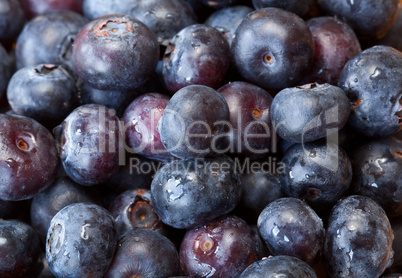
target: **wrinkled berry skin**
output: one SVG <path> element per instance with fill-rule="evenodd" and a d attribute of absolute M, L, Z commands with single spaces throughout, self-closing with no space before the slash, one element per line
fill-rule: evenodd
<path fill-rule="evenodd" d="M 219 31 L 212 27 L 204 24 L 194 24 L 184 28 L 171 39 L 163 57 L 163 64 L 162 73 L 165 84 L 169 91 L 173 94 L 183 87 L 194 84 L 208 86 L 217 89 L 222 83 L 228 69 L 231 60 L 230 47 L 226 39 Z"/>
<path fill-rule="evenodd" d="M 190 85 L 176 92 L 169 101 L 160 120 L 158 128 L 161 140 L 166 150 L 176 157 L 183 159 L 202 157 L 214 152 L 222 152 L 221 147 L 226 142 L 225 135 L 228 130 L 228 126 L 230 114 L 227 102 L 222 95 L 215 90 L 209 87 L 201 85 Z"/>
<path fill-rule="evenodd" d="M 402 80 L 402 53 L 390 47 L 378 45 L 365 50 L 347 62 L 343 69 L 339 80 L 338 85 L 347 95 L 352 106 L 348 124 L 357 132 L 365 136 L 380 137 L 385 137 L 395 133 L 402 127 L 402 94 L 401 90 Z"/>
<path fill-rule="evenodd" d="M 114 14 L 101 17 L 91 21 L 82 28 L 75 39 L 73 46 L 72 60 L 76 71 L 79 77 L 94 88 L 104 90 L 128 90 L 133 89 L 142 85 L 148 80 L 155 69 L 159 58 L 159 45 L 153 32 L 144 24 L 135 18 L 128 15 L 118 14 Z"/>
<path fill-rule="evenodd" d="M 17 201 L 31 198 L 50 186 L 56 177 L 58 162 L 57 146 L 52 134 L 43 126 L 34 120 L 28 117 L 13 115 L 0 114 L 0 148 L 2 151 L 0 154 L 0 199 Z"/>
<path fill-rule="evenodd" d="M 337 85 L 341 73 L 343 68 L 347 62 L 361 51 L 360 43 L 353 29 L 345 23 L 335 17 L 323 16 L 309 19 L 306 22 L 310 29 L 312 34 L 315 46 L 315 52 L 313 64 L 309 72 L 302 80 L 299 84 L 314 83 L 328 83 L 332 85 Z"/>
<path fill-rule="evenodd" d="M 274 97 L 271 108 L 271 116 L 272 122 L 276 131 L 280 137 L 288 141 L 300 143 L 305 142 L 311 142 L 330 135 L 338 131 L 347 123 L 350 112 L 350 105 L 349 100 L 344 92 L 338 87 L 327 84 L 318 84 L 312 83 L 303 86 L 288 88 L 281 91 Z"/>
<path fill-rule="evenodd" d="M 226 156 L 217 156 L 215 157 L 192 160 L 173 161 L 164 165 L 156 174 L 151 185 L 151 194 L 155 211 L 164 223 L 179 229 L 183 229 L 196 226 L 206 221 L 225 214 L 232 211 L 241 198 L 242 191 L 242 187 L 239 175 L 235 170 L 235 165 L 233 160 Z"/>
<path fill-rule="evenodd" d="M 66 206 L 73 203 L 85 202 L 100 203 L 99 198 L 93 188 L 84 187 L 74 182 L 67 177 L 59 177 L 54 182 L 50 188 L 34 197 L 31 203 L 30 212 L 30 216 L 31 224 L 38 234 L 43 242 L 45 242 L 49 226 L 52 219 L 56 213 Z"/>
<path fill-rule="evenodd" d="M 288 256 L 280 255 L 282 256 L 275 256 L 263 259 L 255 262 L 246 269 L 238 278 L 254 278 L 267 277 L 271 278 L 277 277 L 298 278 L 302 277 L 305 278 L 317 278 L 317 276 L 313 268 L 312 268 L 306 263 L 296 257 Z"/>
<path fill-rule="evenodd" d="M 313 208 L 321 210 L 324 208 L 330 208 L 337 203 L 337 202 L 349 188 L 352 180 L 352 169 L 351 162 L 346 152 L 337 145 L 331 142 L 325 143 L 320 141 L 303 144 L 296 144 L 290 147 L 285 153 L 282 160 L 284 171 L 279 176 L 282 187 L 286 195 L 306 200 Z"/>
<path fill-rule="evenodd" d="M 105 106 L 94 104 L 87 104 L 77 108 L 69 114 L 61 124 L 54 129 L 55 134 L 60 148 L 60 158 L 65 171 L 70 178 L 79 184 L 89 186 L 99 184 L 105 182 L 115 174 L 119 168 L 119 153 L 121 149 L 121 143 L 122 137 L 119 130 L 119 118 L 114 114 L 114 110 L 109 110 Z"/>
<path fill-rule="evenodd" d="M 29 277 L 36 277 L 42 266 L 40 260 L 41 249 L 39 238 L 34 229 L 27 224 L 19 220 L 6 220 L 0 219 L 0 237 L 1 241 L 0 248 L 0 277 L 20 278 Z"/>
<path fill-rule="evenodd" d="M 254 11 L 254 9 L 250 7 L 241 5 L 231 6 L 220 9 L 214 12 L 205 20 L 204 24 L 208 25 L 213 27 L 222 33 L 225 37 L 229 43 L 230 46 L 232 42 L 234 37 L 234 35 L 236 30 L 245 16 L 249 13 Z"/>
<path fill-rule="evenodd" d="M 398 14 L 398 10 L 399 0 L 385 0 L 381 1 L 375 0 L 368 0 L 364 1 L 358 0 L 318 0 L 317 3 L 325 12 L 337 17 L 351 26 L 355 31 L 360 39 L 380 38 L 384 36 L 392 26 L 396 19 Z"/>
<path fill-rule="evenodd" d="M 402 198 L 401 194 L 402 188 L 402 140 L 388 138 L 386 139 L 374 140 L 358 148 L 351 157 L 353 169 L 353 175 L 352 188 L 356 194 L 363 195 L 371 198 L 382 206 L 389 217 L 402 216 Z"/>
<path fill-rule="evenodd" d="M 359 277 L 379 277 L 384 271 L 388 267 L 392 264 L 392 259 L 393 253 L 392 249 L 393 233 L 388 219 L 383 209 L 371 199 L 364 196 L 352 195 L 340 201 L 333 209 L 329 218 L 326 238 L 324 248 L 324 254 L 326 266 L 329 277 L 340 278 L 346 277 L 350 278 Z"/>
<path fill-rule="evenodd" d="M 33 19 L 26 24 L 18 37 L 16 47 L 16 63 L 17 69 L 29 66 L 35 66 L 39 64 L 50 64 L 63 65 L 63 67 L 71 72 L 74 72 L 71 56 L 72 45 L 76 36 L 79 31 L 88 21 L 85 17 L 75 12 L 65 10 L 63 11 L 53 11 Z"/>
<path fill-rule="evenodd" d="M 155 34 L 159 43 L 162 45 L 167 46 L 171 38 L 182 29 L 190 25 L 197 23 L 197 17 L 189 4 L 183 0 L 136 0 L 135 3 L 128 13 L 142 22 L 150 28 Z"/>
<path fill-rule="evenodd" d="M 314 2 L 313 0 L 301 0 L 303 1 L 297 0 L 252 0 L 253 5 L 255 9 L 260 9 L 269 7 L 273 7 L 283 9 L 294 13 L 301 17 L 302 17 L 308 13 Z"/>
<path fill-rule="evenodd" d="M 103 277 L 107 270 L 112 260 L 117 244 L 117 235 L 113 218 L 106 209 L 97 205 L 89 203 L 75 203 L 65 207 L 54 216 L 50 224 L 47 236 L 46 245 L 46 256 L 51 272 L 57 277 Z"/>
<path fill-rule="evenodd" d="M 114 217 L 118 234 L 122 234 L 129 230 L 136 228 L 144 228 L 154 230 L 160 230 L 162 227 L 162 223 L 158 215 L 154 212 L 152 199 L 151 198 L 151 193 L 149 189 L 132 189 L 124 192 L 117 196 L 112 202 L 110 206 L 109 211 L 113 217 Z"/>
<path fill-rule="evenodd" d="M 19 70 L 12 76 L 7 89 L 7 99 L 13 111 L 20 115 L 31 117 L 50 129 L 61 123 L 68 114 L 79 105 L 78 89 L 74 79 L 62 66 L 47 64 L 41 64 L 30 67 L 25 67 Z"/>
<path fill-rule="evenodd" d="M 312 64 L 314 56 L 314 42 L 310 31 L 306 23 L 299 17 L 293 13 L 277 8 L 264 8 L 251 13 L 244 19 L 237 29 L 231 46 L 235 64 L 238 71 L 246 80 L 259 86 L 265 89 L 271 89 L 280 90 L 295 85 L 310 68 Z"/>
<path fill-rule="evenodd" d="M 120 278 L 131 277 L 154 278 L 161 278 L 174 276 L 179 274 L 180 265 L 178 252 L 173 244 L 169 239 L 157 232 L 152 230 L 139 228 L 128 231 L 119 238 L 116 252 L 112 262 L 104 278 Z"/>
<path fill-rule="evenodd" d="M 261 213 L 258 219 L 257 224 L 260 235 L 264 239 L 271 254 L 276 255 L 287 255 L 296 257 L 311 265 L 316 262 L 317 257 L 321 255 L 324 239 L 325 232 L 322 220 L 319 217 L 309 205 L 302 200 L 295 198 L 291 198 L 281 198 L 274 201 L 267 205 Z"/>
<path fill-rule="evenodd" d="M 162 161 L 168 161 L 173 157 L 163 146 L 157 127 L 167 105 L 170 99 L 168 96 L 157 93 L 145 93 L 133 100 L 125 110 L 122 120 L 124 121 L 125 128 L 126 142 L 129 148 L 128 149 L 129 152 L 137 153 L 151 159 Z"/>
<path fill-rule="evenodd" d="M 187 231 L 181 243 L 180 250 L 180 260 L 183 271 L 186 275 L 197 277 L 238 277 L 245 268 L 259 258 L 258 251 L 259 247 L 258 243 L 255 239 L 254 232 L 246 222 L 238 216 L 230 215 L 225 215 L 214 219 Z"/>
<path fill-rule="evenodd" d="M 230 123 L 233 129 L 231 134 L 230 143 L 230 147 L 232 154 L 253 159 L 264 158 L 275 148 L 275 136 L 271 120 L 271 107 L 273 98 L 269 92 L 251 83 L 240 81 L 234 81 L 223 86 L 218 89 L 225 99 L 228 105 L 230 113 Z"/>

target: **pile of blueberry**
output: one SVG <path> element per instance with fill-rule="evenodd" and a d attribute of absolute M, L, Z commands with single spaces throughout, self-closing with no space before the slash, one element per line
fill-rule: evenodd
<path fill-rule="evenodd" d="M 294 277 L 299 278 L 402 278 L 402 130 L 402 0 L 22 0 L 0 0 L 0 277 L 27 278 L 211 277 L 224 278 Z"/>

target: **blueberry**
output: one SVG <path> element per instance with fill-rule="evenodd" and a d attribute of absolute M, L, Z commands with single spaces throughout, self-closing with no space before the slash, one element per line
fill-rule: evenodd
<path fill-rule="evenodd" d="M 21 68 L 13 75 L 8 85 L 7 92 L 7 99 L 14 112 L 18 114 L 33 118 L 50 129 L 61 123 L 68 114 L 79 105 L 79 99 L 78 90 L 74 78 L 61 66 L 49 64 L 42 64 L 34 66 Z"/>
<path fill-rule="evenodd" d="M 0 277 L 36 277 L 43 266 L 40 261 L 41 248 L 39 238 L 34 229 L 27 224 L 19 220 L 6 220 L 0 219 Z"/>
<path fill-rule="evenodd" d="M 306 15 L 310 10 L 313 5 L 314 1 L 312 0 L 302 0 L 304 1 L 296 0 L 284 0 L 286 1 L 280 0 L 252 0 L 252 3 L 255 9 L 260 9 L 269 7 L 273 7 L 283 9 L 294 13 L 302 17 Z"/>
<path fill-rule="evenodd" d="M 179 274 L 180 265 L 179 264 L 179 256 L 176 248 L 171 241 L 159 233 L 153 230 L 137 228 L 129 231 L 122 235 L 118 241 L 118 246 L 112 262 L 104 278 L 118 278 L 131 277 L 154 278 L 161 278 L 174 276 Z"/>
<path fill-rule="evenodd" d="M 155 69 L 159 58 L 159 45 L 154 33 L 143 23 L 137 19 L 128 15 L 118 14 L 111 14 L 95 19 L 86 24 L 78 33 L 73 46 L 72 59 L 76 72 L 80 78 L 94 88 L 104 90 L 129 90 L 134 89 L 142 85 L 148 80 Z"/>
<path fill-rule="evenodd" d="M 83 0 L 66 0 L 62 1 L 44 0 L 20 0 L 22 6 L 25 12 L 29 19 L 34 17 L 40 15 L 50 12 L 60 10 L 67 10 L 72 11 L 78 13 L 82 13 L 82 4 Z"/>
<path fill-rule="evenodd" d="M 296 257 L 312 265 L 316 262 L 322 251 L 325 232 L 323 223 L 320 218 L 308 204 L 301 200 L 296 198 L 281 198 L 272 202 L 266 206 L 259 216 L 257 224 L 261 237 L 264 239 L 271 254 L 276 255 L 287 255 Z"/>
<path fill-rule="evenodd" d="M 6 200 L 20 200 L 29 199 L 48 188 L 52 183 L 56 177 L 59 162 L 56 143 L 51 133 L 43 126 L 34 120 L 30 118 L 23 116 L 0 114 L 0 148 L 2 151 L 0 157 L 0 198 Z"/>
<path fill-rule="evenodd" d="M 369 197 L 381 205 L 389 217 L 395 217 L 402 215 L 402 197 L 400 193 L 402 186 L 402 172 L 399 170 L 402 169 L 402 149 L 401 145 L 402 141 L 392 138 L 374 140 L 359 147 L 351 155 L 353 170 L 352 190 L 357 194 Z"/>
<path fill-rule="evenodd" d="M 343 90 L 333 85 L 312 83 L 302 86 L 287 88 L 279 92 L 273 99 L 271 110 L 271 116 L 272 122 L 276 131 L 280 137 L 288 141 L 301 143 L 314 141 L 325 137 L 335 133 L 343 127 L 347 123 L 350 112 L 350 106 L 348 98 Z"/>
<path fill-rule="evenodd" d="M 180 250 L 180 262 L 184 273 L 190 276 L 199 277 L 238 277 L 245 268 L 259 258 L 259 245 L 255 238 L 254 232 L 248 224 L 241 218 L 233 215 L 225 215 L 203 223 L 203 224 L 187 231 L 181 243 Z"/>
<path fill-rule="evenodd" d="M 164 81 L 169 91 L 173 94 L 183 87 L 196 84 L 208 86 L 217 89 L 222 83 L 228 69 L 231 60 L 230 47 L 224 36 L 216 29 L 210 26 L 203 24 L 194 24 L 184 28 L 174 36 L 170 40 L 163 57 L 163 65 L 162 72 Z"/>
<path fill-rule="evenodd" d="M 35 66 L 39 64 L 52 64 L 61 65 L 66 69 L 73 73 L 74 69 L 71 58 L 72 45 L 76 36 L 79 31 L 88 21 L 85 17 L 75 12 L 64 10 L 66 11 L 53 11 L 37 17 L 33 19 L 26 24 L 18 37 L 16 47 L 16 64 L 18 69 L 30 66 Z"/>
<path fill-rule="evenodd" d="M 306 23 L 299 17 L 293 13 L 277 8 L 264 8 L 248 14 L 236 30 L 234 39 L 231 46 L 236 67 L 239 72 L 246 80 L 259 86 L 265 89 L 272 89 L 279 90 L 295 85 L 311 67 L 314 56 L 314 42 L 310 31 Z"/>
<path fill-rule="evenodd" d="M 360 42 L 352 28 L 348 25 L 335 17 L 324 16 L 309 19 L 306 22 L 310 29 L 312 34 L 315 46 L 315 52 L 313 64 L 309 72 L 300 82 L 301 85 L 314 82 L 321 83 L 328 83 L 332 85 L 337 85 L 341 72 L 347 61 L 357 55 L 361 50 Z"/>
<path fill-rule="evenodd" d="M 402 53 L 390 47 L 384 46 L 375 46 L 365 50 L 347 62 L 342 71 L 338 84 L 339 87 L 344 90 L 350 101 L 351 105 L 351 113 L 348 121 L 348 125 L 358 132 L 366 136 L 377 137 L 385 137 L 396 133 L 402 127 L 402 94 L 401 90 L 402 80 Z"/>
<path fill-rule="evenodd" d="M 234 37 L 234 34 L 237 28 L 240 24 L 244 17 L 246 17 L 248 13 L 255 11 L 253 8 L 243 5 L 237 5 L 235 6 L 229 6 L 215 11 L 205 20 L 204 24 L 211 26 L 215 28 L 223 34 L 228 41 L 230 46 Z"/>
<path fill-rule="evenodd" d="M 56 214 L 51 220 L 47 235 L 46 246 L 46 256 L 51 272 L 57 277 L 103 277 L 112 261 L 117 244 L 117 237 L 113 218 L 106 209 L 94 204 L 88 203 L 74 203 L 65 207 Z"/>
<path fill-rule="evenodd" d="M 55 128 L 54 132 L 58 141 L 60 152 L 60 158 L 65 171 L 72 180 L 80 184 L 90 186 L 106 182 L 109 179 L 118 171 L 119 165 L 120 151 L 122 151 L 122 136 L 120 135 L 119 118 L 114 114 L 114 110 L 108 110 L 105 106 L 94 104 L 89 104 L 80 106 L 71 112 L 60 125 Z"/>
<path fill-rule="evenodd" d="M 170 99 L 168 96 L 157 93 L 145 93 L 133 100 L 126 109 L 122 118 L 125 125 L 126 141 L 129 148 L 128 151 L 142 155 L 148 158 L 163 161 L 171 160 L 172 156 L 164 147 L 161 140 L 160 135 L 157 129 L 159 122 Z"/>
<path fill-rule="evenodd" d="M 21 6 L 20 1 L 10 0 L 4 0 L 0 2 L 0 40 L 6 41 L 13 40 L 18 36 L 24 26 L 26 22 L 26 17 L 24 11 Z"/>
<path fill-rule="evenodd" d="M 342 148 L 335 144 L 330 142 L 327 143 L 319 141 L 305 144 L 295 144 L 287 150 L 282 159 L 283 167 L 284 171 L 280 173 L 279 177 L 284 191 L 287 196 L 295 197 L 306 200 L 312 207 L 318 210 L 330 209 L 345 193 L 349 189 L 352 179 L 352 169 L 351 162 L 347 154 Z"/>
<path fill-rule="evenodd" d="M 52 219 L 56 213 L 66 206 L 73 203 L 90 202 L 99 204 L 100 197 L 98 192 L 96 192 L 94 188 L 90 188 L 84 187 L 74 182 L 67 177 L 59 177 L 53 182 L 52 186 L 45 191 L 35 196 L 31 202 L 30 211 L 30 216 L 31 224 L 38 234 L 43 242 L 45 242 L 48 229 Z"/>
<path fill-rule="evenodd" d="M 159 43 L 162 45 L 167 46 L 171 38 L 182 29 L 186 27 L 197 23 L 197 18 L 191 6 L 186 2 L 182 0 L 137 0 L 127 13 L 138 19 L 150 28 L 155 34 Z"/>
<path fill-rule="evenodd" d="M 307 278 L 317 278 L 317 276 L 313 268 L 312 268 L 306 263 L 296 257 L 288 256 L 280 255 L 282 256 L 275 256 L 263 259 L 255 262 L 243 271 L 239 278 L 251 278 L 268 277 L 272 278 L 277 277 L 298 278 L 302 277 Z"/>
<path fill-rule="evenodd" d="M 138 228 L 144 228 L 159 231 L 162 227 L 162 223 L 158 215 L 154 212 L 153 203 L 151 197 L 151 193 L 149 189 L 132 189 L 124 192 L 117 196 L 112 202 L 109 208 L 109 211 L 115 220 L 117 233 L 122 234 L 131 229 Z"/>
<path fill-rule="evenodd" d="M 340 201 L 333 209 L 329 218 L 328 223 L 327 234 L 325 239 L 324 254 L 326 266 L 329 277 L 335 277 L 339 278 L 344 277 L 379 277 L 384 271 L 388 267 L 392 264 L 393 251 L 392 250 L 393 233 L 388 219 L 383 209 L 371 199 L 364 196 L 352 195 Z"/>
<path fill-rule="evenodd" d="M 158 128 L 161 140 L 166 150 L 178 158 L 185 159 L 205 156 L 213 152 L 222 152 L 222 145 L 226 143 L 226 132 L 228 132 L 229 114 L 229 109 L 227 103 L 222 95 L 215 90 L 209 87 L 201 85 L 190 85 L 176 92 L 169 101 L 160 120 Z"/>
<path fill-rule="evenodd" d="M 156 173 L 151 185 L 151 194 L 155 211 L 164 223 L 179 229 L 193 227 L 206 221 L 225 214 L 232 211 L 241 198 L 242 187 L 238 173 L 234 171 L 235 164 L 233 160 L 226 156 L 217 156 L 215 157 L 192 160 L 173 161 L 166 164 Z"/>
<path fill-rule="evenodd" d="M 360 39 L 379 38 L 385 35 L 395 22 L 398 12 L 399 0 L 386 0 L 382 1 L 372 0 L 361 1 L 357 0 L 318 0 L 317 2 L 320 7 L 329 14 L 336 16 L 350 25 L 356 32 Z"/>

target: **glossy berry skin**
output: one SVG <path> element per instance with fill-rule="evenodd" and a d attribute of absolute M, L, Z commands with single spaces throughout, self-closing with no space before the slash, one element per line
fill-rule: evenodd
<path fill-rule="evenodd" d="M 275 256 L 263 259 L 255 262 L 246 269 L 238 278 L 257 278 L 261 277 L 272 278 L 281 277 L 281 276 L 289 278 L 297 278 L 301 277 L 308 278 L 318 278 L 313 268 L 306 263 L 296 257 L 280 255 L 281 256 Z"/>
<path fill-rule="evenodd" d="M 259 258 L 258 249 L 258 244 L 255 240 L 253 231 L 244 220 L 239 217 L 232 215 L 226 215 L 214 219 L 187 231 L 181 243 L 180 250 L 180 260 L 183 271 L 187 276 L 202 277 L 238 277 L 245 268 Z"/>
<path fill-rule="evenodd" d="M 151 193 L 149 189 L 132 189 L 124 192 L 117 196 L 112 202 L 110 206 L 109 211 L 113 217 L 114 217 L 118 234 L 122 234 L 129 230 L 136 228 L 144 228 L 154 230 L 160 230 L 162 227 L 162 223 L 158 215 L 154 212 L 152 199 L 151 198 Z"/>
<path fill-rule="evenodd" d="M 173 94 L 183 87 L 196 84 L 208 86 L 217 89 L 222 83 L 228 69 L 231 60 L 230 47 L 226 39 L 219 31 L 212 27 L 204 24 L 194 24 L 184 28 L 174 36 L 170 40 L 163 57 L 163 66 L 162 71 L 164 82 L 169 91 Z"/>
<path fill-rule="evenodd" d="M 26 223 L 19 220 L 8 220 L 0 219 L 0 237 L 1 241 L 0 248 L 0 277 L 13 277 L 17 278 L 34 277 L 39 274 L 42 266 L 40 260 L 41 248 L 39 238 L 34 229 Z"/>
<path fill-rule="evenodd" d="M 19 1 L 15 0 L 2 0 L 0 3 L 0 40 L 14 40 L 18 36 L 24 25 L 26 21 L 26 17 Z"/>
<path fill-rule="evenodd" d="M 0 174 L 1 178 L 0 185 L 0 199 L 17 201 L 31 198 L 42 191 L 46 190 L 52 183 L 56 176 L 58 164 L 58 157 L 56 143 L 50 131 L 34 120 L 23 116 L 0 114 L 0 148 L 2 151 L 0 155 Z"/>
<path fill-rule="evenodd" d="M 197 23 L 197 17 L 190 5 L 185 0 L 136 0 L 132 7 L 128 13 L 142 22 L 150 28 L 155 34 L 160 45 L 167 46 L 171 38 L 182 29 L 186 27 Z"/>
<path fill-rule="evenodd" d="M 222 152 L 221 147 L 225 142 L 225 135 L 228 130 L 229 117 L 230 113 L 227 103 L 222 95 L 215 90 L 209 87 L 201 85 L 191 85 L 182 89 L 175 93 L 168 103 L 160 120 L 158 128 L 161 140 L 166 150 L 176 157 L 183 159 L 202 157 L 214 152 Z"/>
<path fill-rule="evenodd" d="M 248 6 L 242 5 L 238 5 L 234 6 L 229 6 L 215 11 L 205 20 L 204 24 L 211 26 L 215 28 L 223 34 L 228 41 L 230 46 L 231 45 L 235 32 L 237 28 L 240 24 L 244 17 L 249 13 L 254 11 L 254 9 Z"/>
<path fill-rule="evenodd" d="M 60 152 L 60 158 L 65 171 L 72 180 L 82 185 L 90 186 L 105 182 L 117 172 L 119 167 L 119 153 L 122 145 L 121 143 L 122 137 L 119 130 L 119 120 L 112 110 L 107 109 L 105 106 L 94 104 L 87 104 L 79 107 L 69 114 L 61 124 L 54 129 L 54 132 L 59 144 Z"/>
<path fill-rule="evenodd" d="M 351 277 L 379 277 L 384 271 L 388 267 L 392 264 L 392 259 L 393 253 L 392 249 L 393 233 L 388 219 L 383 209 L 369 197 L 354 195 L 341 200 L 332 211 L 328 221 L 327 235 L 325 241 L 324 256 L 329 277 Z"/>
<path fill-rule="evenodd" d="M 92 20 L 81 29 L 77 36 L 73 46 L 72 60 L 77 74 L 81 78 L 93 88 L 104 90 L 130 90 L 142 85 L 148 80 L 155 69 L 159 58 L 159 45 L 153 32 L 144 24 L 137 19 L 128 15 L 118 14 L 108 15 Z"/>
<path fill-rule="evenodd" d="M 82 6 L 83 0 L 65 0 L 61 1 L 47 0 L 20 0 L 22 6 L 28 18 L 30 19 L 36 16 L 44 14 L 52 11 L 63 10 L 69 10 L 78 13 L 82 13 Z"/>
<path fill-rule="evenodd" d="M 387 0 L 383 1 L 371 0 L 362 1 L 356 0 L 357 1 L 341 0 L 342 1 L 334 0 L 318 0 L 317 3 L 324 11 L 334 16 L 336 16 L 348 24 L 353 28 L 360 39 L 380 38 L 383 37 L 392 26 L 397 17 L 398 11 L 399 0 Z"/>
<path fill-rule="evenodd" d="M 25 67 L 17 71 L 12 77 L 8 85 L 7 92 L 7 98 L 10 105 L 14 112 L 21 115 L 33 118 L 50 129 L 61 123 L 68 114 L 79 105 L 79 100 L 78 89 L 73 77 L 61 66 L 49 64 L 42 64 L 30 67 Z"/>
<path fill-rule="evenodd" d="M 365 136 L 378 137 L 385 137 L 396 133 L 402 127 L 402 94 L 400 89 L 402 82 L 402 53 L 390 47 L 384 46 L 375 46 L 365 50 L 347 62 L 341 74 L 338 84 L 338 86 L 344 90 L 348 97 L 352 106 L 348 124 L 351 127 L 357 132 Z"/>
<path fill-rule="evenodd" d="M 233 160 L 226 156 L 217 156 L 215 157 L 192 160 L 173 161 L 166 164 L 156 173 L 151 185 L 151 194 L 155 211 L 164 223 L 179 229 L 183 229 L 196 226 L 214 218 L 223 215 L 232 211 L 241 198 L 242 191 L 242 187 L 238 173 L 234 171 L 235 164 Z"/>
<path fill-rule="evenodd" d="M 33 19 L 26 24 L 18 37 L 15 52 L 17 69 L 30 66 L 35 66 L 39 64 L 50 64 L 63 65 L 63 67 L 73 73 L 74 69 L 71 58 L 72 46 L 76 36 L 79 31 L 88 21 L 85 17 L 75 12 L 64 10 L 66 11 L 56 11 L 50 12 L 45 15 L 39 16 Z"/>
<path fill-rule="evenodd" d="M 234 81 L 219 88 L 218 90 L 223 96 L 228 104 L 230 115 L 230 123 L 232 128 L 230 142 L 230 151 L 236 156 L 240 156 L 255 159 L 264 157 L 271 152 L 274 147 L 275 136 L 271 120 L 271 106 L 273 98 L 270 93 L 255 85 L 247 82 L 239 81 Z"/>
<path fill-rule="evenodd" d="M 122 120 L 124 121 L 125 128 L 126 142 L 128 146 L 128 152 L 137 153 L 151 159 L 166 161 L 172 158 L 171 154 L 163 146 L 157 127 L 165 109 L 170 99 L 168 96 L 157 93 L 147 93 L 142 95 L 141 95 L 131 102 L 129 106 L 125 110 Z"/>
<path fill-rule="evenodd" d="M 51 272 L 57 277 L 103 277 L 107 270 L 112 260 L 117 244 L 117 237 L 113 218 L 106 209 L 97 205 L 89 203 L 75 203 L 67 206 L 62 209 L 52 218 L 47 235 L 46 246 L 46 256 Z"/>
<path fill-rule="evenodd" d="M 381 205 L 389 217 L 396 217 L 402 215 L 402 198 L 400 192 L 402 189 L 402 173 L 400 170 L 402 166 L 402 149 L 401 145 L 402 141 L 394 138 L 374 140 L 356 149 L 352 156 L 353 173 L 352 189 L 357 194 L 369 197 Z"/>
<path fill-rule="evenodd" d="M 306 23 L 299 17 L 293 13 L 277 8 L 264 8 L 251 13 L 244 19 L 237 29 L 231 46 L 235 64 L 238 71 L 246 80 L 259 86 L 265 89 L 269 89 L 280 90 L 295 85 L 311 67 L 314 56 L 314 42 L 310 31 Z"/>
<path fill-rule="evenodd" d="M 262 238 L 264 239 L 271 254 L 276 255 L 287 255 L 296 257 L 306 262 L 311 265 L 315 263 L 322 250 L 325 232 L 322 220 L 320 218 L 308 204 L 301 200 L 296 198 L 291 198 L 281 198 L 274 201 L 267 205 L 261 213 L 257 222 L 258 229 Z"/>
<path fill-rule="evenodd" d="M 49 226 L 52 219 L 56 213 L 66 206 L 75 203 L 85 202 L 100 203 L 99 199 L 100 199 L 99 193 L 92 188 L 84 187 L 74 182 L 67 177 L 58 177 L 54 182 L 50 188 L 34 197 L 31 203 L 30 210 L 30 216 L 31 224 L 38 234 L 43 243 L 45 242 Z"/>
<path fill-rule="evenodd" d="M 301 17 L 305 16 L 308 13 L 314 2 L 313 0 L 302 0 L 304 1 L 296 0 L 287 0 L 283 1 L 279 0 L 252 0 L 252 3 L 255 9 L 260 9 L 270 7 L 278 8 L 286 10 L 294 13 Z"/>
<path fill-rule="evenodd" d="M 320 210 L 333 207 L 337 202 L 349 188 L 352 180 L 352 169 L 351 162 L 346 152 L 336 144 L 329 142 L 327 143 L 320 141 L 303 144 L 296 144 L 292 146 L 287 150 L 282 159 L 283 167 L 285 171 L 279 175 L 282 187 L 286 195 L 306 200 L 313 208 Z"/>
<path fill-rule="evenodd" d="M 300 83 L 301 84 L 316 82 L 321 84 L 324 83 L 328 83 L 332 85 L 337 85 L 341 72 L 347 61 L 348 61 L 359 53 L 361 49 L 360 43 L 353 29 L 348 25 L 335 17 L 323 16 L 309 19 L 306 22 L 310 29 L 314 40 L 315 48 L 314 62 L 308 74 L 304 77 Z"/>
<path fill-rule="evenodd" d="M 104 278 L 120 278 L 131 277 L 154 278 L 161 278 L 174 276 L 179 274 L 179 256 L 176 248 L 171 241 L 159 233 L 155 231 L 147 229 L 141 229 L 137 228 L 129 231 L 122 235 L 118 241 L 118 246 L 112 262 Z"/>
<path fill-rule="evenodd" d="M 273 99 L 271 110 L 271 116 L 272 122 L 276 131 L 280 137 L 288 141 L 300 143 L 314 141 L 328 136 L 335 133 L 345 126 L 348 120 L 350 112 L 350 105 L 349 100 L 343 90 L 336 86 L 325 84 L 321 84 L 312 83 L 302 86 L 287 88 L 279 92 Z"/>

